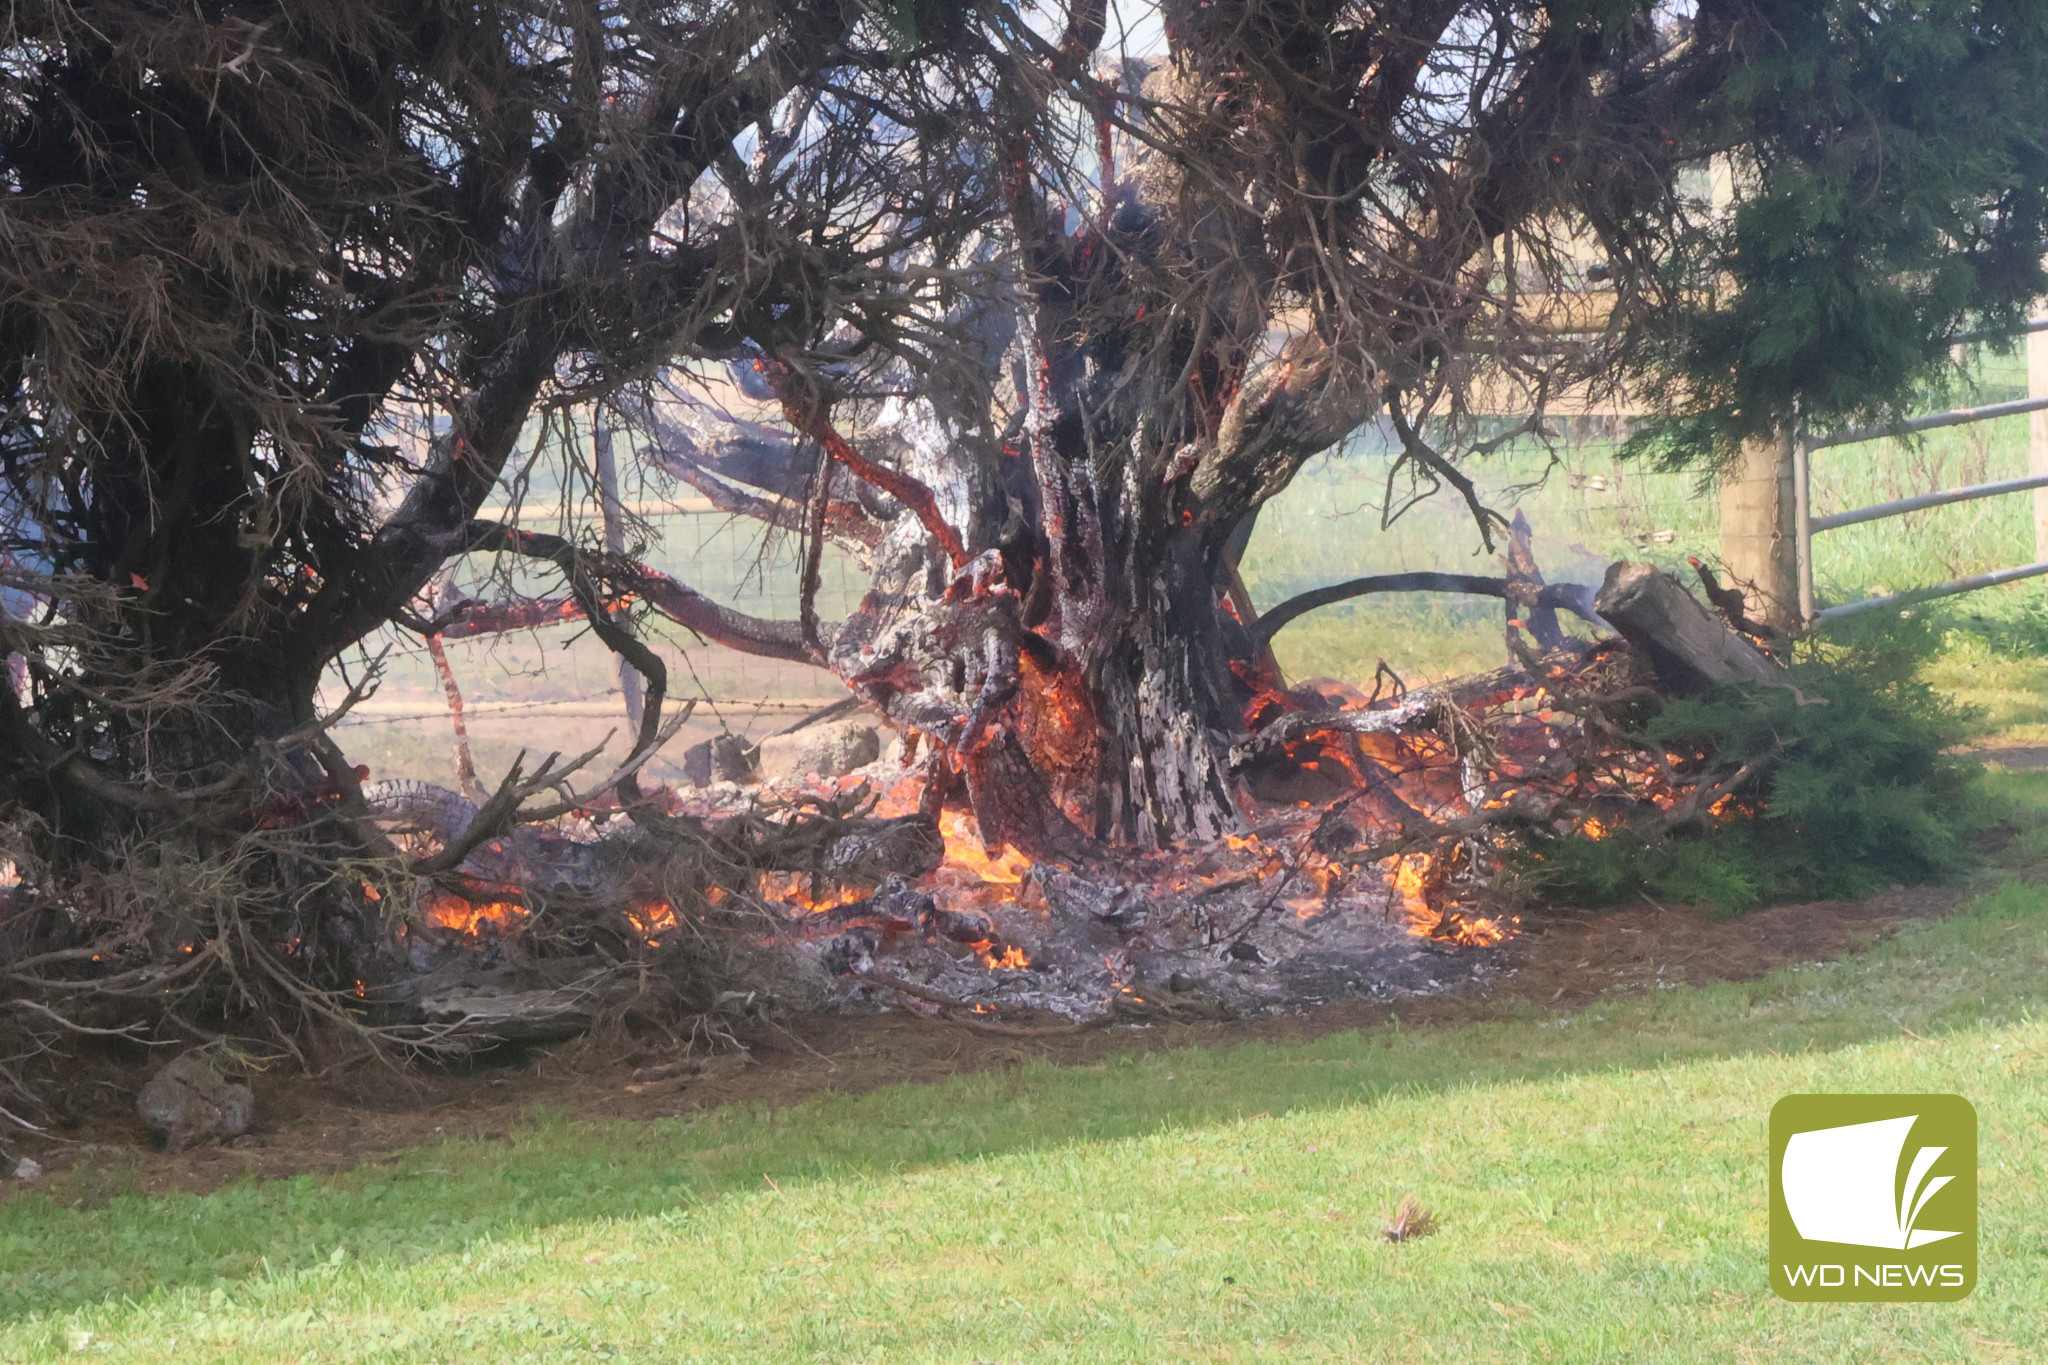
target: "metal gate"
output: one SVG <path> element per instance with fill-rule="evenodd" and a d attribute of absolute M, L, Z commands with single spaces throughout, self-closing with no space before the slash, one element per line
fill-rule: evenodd
<path fill-rule="evenodd" d="M 1796 535 L 1795 547 L 1800 617 L 1808 626 L 1853 613 L 1960 594 L 2048 573 L 2048 559 L 1882 596 L 1872 597 L 1815 610 L 1812 536 L 1818 533 L 1944 505 L 2048 487 L 2048 472 L 2042 472 L 2041 451 L 2037 448 L 2029 476 L 1939 491 L 1822 516 L 1812 515 L 1810 488 L 1810 456 L 1813 451 L 2048 410 L 2048 396 L 2032 396 L 2025 399 L 1935 413 L 1891 425 L 1796 437 L 1792 444 Z M 2030 320 L 2022 330 L 2028 334 L 2048 332 L 2048 317 Z M 1957 337 L 1958 344 L 1988 339 L 1983 333 Z M 2037 379 L 2030 379 L 2030 392 L 2043 387 Z"/>

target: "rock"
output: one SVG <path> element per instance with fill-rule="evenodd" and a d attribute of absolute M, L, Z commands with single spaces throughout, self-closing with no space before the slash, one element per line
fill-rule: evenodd
<path fill-rule="evenodd" d="M 255 1119 L 254 1093 L 246 1086 L 228 1082 L 201 1052 L 187 1052 L 168 1064 L 143 1087 L 137 1099 L 137 1111 L 147 1125 L 165 1136 L 167 1150 L 177 1151 L 200 1142 L 236 1138 L 249 1131 Z"/>
<path fill-rule="evenodd" d="M 815 725 L 786 734 L 768 737 L 761 742 L 757 759 L 762 780 L 772 782 L 812 777 L 838 778 L 875 761 L 880 756 L 880 737 L 876 727 L 858 717 L 842 721 Z"/>
<path fill-rule="evenodd" d="M 30 1158 L 23 1157 L 17 1162 L 14 1171 L 14 1176 L 18 1179 L 25 1181 L 35 1180 L 43 1174 L 44 1170 L 41 1164 Z"/>
<path fill-rule="evenodd" d="M 694 785 L 701 788 L 717 783 L 746 783 L 755 779 L 757 749 L 742 736 L 729 732 L 723 732 L 686 750 L 682 760 L 685 777 Z"/>

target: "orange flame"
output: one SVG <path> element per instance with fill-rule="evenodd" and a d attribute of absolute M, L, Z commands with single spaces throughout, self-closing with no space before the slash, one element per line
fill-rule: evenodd
<path fill-rule="evenodd" d="M 1519 917 L 1509 917 L 1507 924 L 1490 917 L 1468 918 L 1461 914 L 1454 913 L 1448 916 L 1436 937 L 1465 946 L 1490 946 L 1503 942 L 1515 933 L 1519 924 Z"/>
<path fill-rule="evenodd" d="M 1413 936 L 1473 947 L 1491 946 L 1502 942 L 1518 933 L 1519 916 L 1510 916 L 1504 919 L 1482 916 L 1469 916 L 1455 909 L 1440 913 L 1429 905 L 1427 892 L 1434 861 L 1429 854 L 1415 853 L 1396 858 L 1392 879 L 1394 889 L 1400 895 L 1408 932 Z"/>
<path fill-rule="evenodd" d="M 973 872 L 984 882 L 1005 885 L 1021 885 L 1023 874 L 1033 865 L 1028 856 L 1006 845 L 994 857 L 986 850 L 973 817 L 963 811 L 948 811 L 941 816 L 940 824 L 944 840 L 946 865 Z"/>
<path fill-rule="evenodd" d="M 1425 895 L 1426 875 L 1433 862 L 1428 854 L 1417 853 L 1400 856 L 1396 861 L 1393 884 L 1402 901 L 1402 910 L 1407 919 L 1409 933 L 1421 937 L 1432 935 L 1441 917 L 1430 907 Z"/>
<path fill-rule="evenodd" d="M 1015 945 L 1006 945 L 999 955 L 992 951 L 992 944 L 984 941 L 974 946 L 982 965 L 989 970 L 1013 970 L 1027 967 L 1031 964 L 1028 955 Z"/>

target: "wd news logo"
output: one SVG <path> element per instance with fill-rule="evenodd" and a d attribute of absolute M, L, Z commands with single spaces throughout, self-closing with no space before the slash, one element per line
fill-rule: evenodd
<path fill-rule="evenodd" d="M 1976 1114 L 1969 1102 L 1955 1095 L 1795 1095 L 1780 1100 L 1771 1111 L 1771 1279 L 1778 1296 L 1793 1301 L 1930 1301 L 1962 1299 L 1976 1280 Z"/>

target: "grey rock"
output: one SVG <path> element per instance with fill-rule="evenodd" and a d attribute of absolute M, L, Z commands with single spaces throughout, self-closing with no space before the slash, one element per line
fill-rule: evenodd
<path fill-rule="evenodd" d="M 842 721 L 815 725 L 787 734 L 768 737 L 760 743 L 758 762 L 762 780 L 772 782 L 814 776 L 827 779 L 841 777 L 878 759 L 881 749 L 878 730 L 865 720 L 853 718 Z"/>
<path fill-rule="evenodd" d="M 723 732 L 686 750 L 683 759 L 685 777 L 700 789 L 718 782 L 745 783 L 755 779 L 756 748 L 742 736 L 729 732 Z"/>
<path fill-rule="evenodd" d="M 228 1082 L 201 1052 L 187 1052 L 168 1064 L 146 1083 L 137 1097 L 137 1111 L 147 1125 L 165 1136 L 167 1150 L 177 1151 L 198 1143 L 235 1138 L 249 1131 L 255 1120 L 255 1096 L 247 1086 Z"/>
<path fill-rule="evenodd" d="M 30 1158 L 23 1157 L 17 1162 L 14 1171 L 15 1178 L 25 1181 L 35 1180 L 42 1175 L 44 1169 L 41 1164 Z"/>

